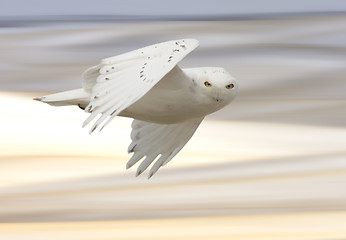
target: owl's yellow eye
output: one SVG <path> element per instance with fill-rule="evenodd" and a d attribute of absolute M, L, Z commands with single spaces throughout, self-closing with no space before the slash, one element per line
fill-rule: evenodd
<path fill-rule="evenodd" d="M 228 84 L 230 85 L 226 85 L 227 90 L 228 89 L 230 89 L 234 88 L 234 84 Z"/>
<path fill-rule="evenodd" d="M 207 81 L 203 83 L 205 84 L 204 85 L 207 87 L 211 87 L 213 85 Z"/>

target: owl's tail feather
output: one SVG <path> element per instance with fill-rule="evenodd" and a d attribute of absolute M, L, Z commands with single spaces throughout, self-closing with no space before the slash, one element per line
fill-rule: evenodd
<path fill-rule="evenodd" d="M 40 101 L 49 104 L 53 106 L 61 106 L 72 105 L 76 105 L 83 109 L 89 104 L 90 98 L 90 93 L 86 92 L 85 90 L 81 88 L 82 89 L 78 89 L 57 93 L 45 96 L 39 97 L 34 98 L 34 100 Z"/>

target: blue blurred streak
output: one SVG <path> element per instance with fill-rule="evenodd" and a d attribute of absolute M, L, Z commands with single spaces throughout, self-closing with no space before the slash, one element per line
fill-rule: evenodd
<path fill-rule="evenodd" d="M 346 11 L 346 2 L 339 0 L 331 0 L 327 1 L 321 0 L 295 0 L 287 1 L 265 0 L 247 0 L 239 1 L 235 0 L 193 1 L 178 0 L 172 1 L 148 0 L 144 1 L 136 0 L 102 0 L 98 1 L 88 0 L 75 0 L 71 1 L 65 0 L 58 1 L 46 0 L 1 0 L 0 16 L 30 16 L 41 15 L 45 16 L 50 15 L 143 15 L 148 16 L 183 15 L 187 16 L 196 15 L 222 15 L 247 14 L 270 13 L 321 12 Z"/>

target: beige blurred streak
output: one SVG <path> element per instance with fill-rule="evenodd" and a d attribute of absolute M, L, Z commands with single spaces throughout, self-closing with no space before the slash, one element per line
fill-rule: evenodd
<path fill-rule="evenodd" d="M 305 16 L 293 18 L 204 22 L 168 22 L 76 24 L 2 30 L 0 41 L 2 76 L 0 98 L 1 104 L 0 135 L 0 239 L 174 239 L 341 239 L 346 238 L 346 94 L 345 15 L 339 15 Z M 227 68 L 239 79 L 241 92 L 235 102 L 225 109 L 209 117 L 202 125 L 186 147 L 172 162 L 148 182 L 145 175 L 135 179 L 133 170 L 125 170 L 125 163 L 129 157 L 126 152 L 130 139 L 130 119 L 116 118 L 103 132 L 88 136 L 88 130 L 80 127 L 87 114 L 73 107 L 55 108 L 30 100 L 41 94 L 34 91 L 53 92 L 80 86 L 80 72 L 99 59 L 151 43 L 183 37 L 193 37 L 201 40 L 201 47 L 183 62 L 183 66 L 221 66 Z"/>
<path fill-rule="evenodd" d="M 116 239 L 216 239 L 224 240 L 233 239 L 247 240 L 251 239 L 268 240 L 314 239 L 319 240 L 332 239 L 339 240 L 345 238 L 345 230 L 346 214 L 343 212 L 332 212 L 330 213 L 317 213 L 286 215 L 251 216 L 195 218 L 180 218 L 153 220 L 100 221 L 94 222 L 59 222 L 49 223 L 45 222 L 33 223 L 8 223 L 0 225 L 0 233 L 3 238 L 9 240 L 25 239 L 28 240 L 43 239 L 58 240 L 62 239 L 71 240 L 93 239 L 97 240 Z"/>

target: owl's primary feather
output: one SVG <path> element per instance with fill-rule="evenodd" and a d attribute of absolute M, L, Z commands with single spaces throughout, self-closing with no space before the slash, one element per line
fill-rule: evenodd
<path fill-rule="evenodd" d="M 132 129 L 131 136 L 132 142 L 127 149 L 129 153 L 134 153 L 133 155 L 127 164 L 127 168 L 129 168 L 139 161 L 141 158 L 146 157 L 141 163 L 137 170 L 137 176 L 143 172 L 158 156 L 160 156 L 151 169 L 149 173 L 149 178 L 162 166 L 170 161 L 185 145 L 192 136 L 203 119 L 203 118 L 190 119 L 180 123 L 172 124 L 157 124 L 138 120 L 134 120 L 132 124 Z"/>
<path fill-rule="evenodd" d="M 129 147 L 128 151 L 133 154 L 127 165 L 127 169 L 145 157 L 139 166 L 137 172 L 137 176 L 147 169 L 150 164 L 155 161 L 149 173 L 149 178 L 162 166 L 172 159 L 184 146 L 192 136 L 205 116 L 220 109 L 230 103 L 237 94 L 237 86 L 233 77 L 222 68 L 203 68 L 181 69 L 176 64 L 192 51 L 200 44 L 194 39 L 181 39 L 157 44 L 112 57 L 104 59 L 99 64 L 88 69 L 83 74 L 83 88 L 41 97 L 35 99 L 55 106 L 68 105 L 77 105 L 90 114 L 83 124 L 83 127 L 98 117 L 91 128 L 90 133 L 101 126 L 101 129 L 106 125 L 116 116 L 122 116 L 134 118 L 131 136 L 132 142 Z"/>

